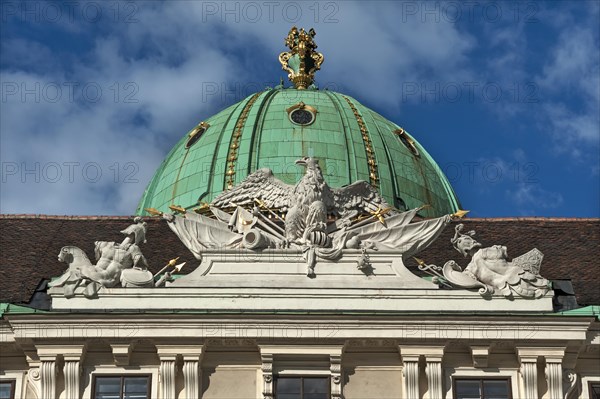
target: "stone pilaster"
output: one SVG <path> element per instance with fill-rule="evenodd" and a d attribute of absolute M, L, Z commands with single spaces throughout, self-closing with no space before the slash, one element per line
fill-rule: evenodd
<path fill-rule="evenodd" d="M 160 369 L 161 398 L 166 399 L 176 398 L 176 388 L 175 384 L 176 370 L 176 358 L 161 358 Z"/>
<path fill-rule="evenodd" d="M 182 347 L 169 345 L 156 345 L 157 349 L 157 353 L 160 360 L 159 375 L 160 394 L 159 399 L 167 399 L 176 398 L 176 382 L 177 362 L 179 354 L 183 349 Z"/>
<path fill-rule="evenodd" d="M 157 352 L 160 362 L 159 374 L 160 390 L 160 399 L 169 399 L 177 397 L 176 386 L 176 380 L 178 369 L 178 363 L 182 358 L 183 362 L 182 370 L 184 379 L 184 386 L 187 398 L 196 398 L 201 396 L 201 362 L 203 354 L 203 346 L 191 344 L 186 345 L 180 344 L 178 345 L 156 344 Z"/>
<path fill-rule="evenodd" d="M 80 360 L 65 360 L 64 367 L 65 391 L 65 399 L 79 399 L 80 375 Z"/>
<path fill-rule="evenodd" d="M 56 399 L 56 376 L 57 372 L 56 367 L 56 357 L 45 356 L 40 358 L 40 392 L 42 398 L 52 399 Z"/>
<path fill-rule="evenodd" d="M 523 384 L 523 395 L 524 399 L 538 399 L 537 378 L 537 362 L 530 359 L 527 359 L 521 362 L 520 372 Z"/>
<path fill-rule="evenodd" d="M 540 355 L 540 350 L 537 348 L 525 348 L 517 347 L 517 354 L 520 364 L 520 373 L 523 391 L 522 393 L 523 399 L 538 399 L 537 370 L 537 360 Z"/>
<path fill-rule="evenodd" d="M 548 362 L 547 360 L 545 371 L 546 378 L 548 383 L 548 396 L 551 398 L 562 398 L 562 364 L 559 362 Z"/>
<path fill-rule="evenodd" d="M 80 399 L 80 387 L 81 365 L 83 358 L 85 348 L 84 345 L 75 345 L 71 346 L 66 346 L 61 348 L 63 351 L 64 367 L 63 371 L 64 377 L 65 394 L 64 399 Z"/>
<path fill-rule="evenodd" d="M 442 375 L 441 358 L 437 359 L 430 359 L 428 358 L 426 362 L 426 371 L 428 383 L 428 395 L 429 399 L 443 399 L 442 380 Z"/>
<path fill-rule="evenodd" d="M 66 399 L 80 399 L 80 377 L 81 371 L 80 366 L 85 348 L 84 344 L 78 345 L 37 345 L 35 346 L 39 363 L 39 376 L 40 398 L 54 399 L 58 397 L 57 388 L 57 382 L 56 378 L 59 370 L 59 360 L 64 360 L 64 367 L 63 371 L 64 377 L 64 395 L 61 396 Z"/>
<path fill-rule="evenodd" d="M 402 355 L 403 365 L 404 387 L 404 398 L 409 399 L 419 399 L 419 356 L 414 356 Z"/>
<path fill-rule="evenodd" d="M 551 398 L 563 398 L 563 367 L 562 363 L 565 351 L 564 349 L 560 348 L 556 349 L 549 349 L 544 351 L 546 355 L 544 355 L 546 362 L 545 375 L 547 380 L 548 392 L 548 396 Z"/>
<path fill-rule="evenodd" d="M 444 346 L 412 345 L 401 345 L 399 348 L 404 366 L 404 389 L 406 398 L 416 399 L 420 398 L 419 383 L 419 361 L 422 356 L 425 360 L 425 371 L 428 383 L 428 399 L 443 399 L 443 389 L 442 362 L 444 351 Z"/>

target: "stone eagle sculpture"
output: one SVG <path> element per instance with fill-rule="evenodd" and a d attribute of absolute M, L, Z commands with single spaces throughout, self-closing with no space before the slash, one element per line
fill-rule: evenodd
<path fill-rule="evenodd" d="M 146 209 L 151 213 L 162 216 L 167 222 L 169 227 L 199 260 L 206 251 L 242 249 L 249 251 L 260 251 L 264 249 L 300 251 L 306 262 L 308 277 L 316 276 L 314 270 L 318 259 L 333 261 L 342 258 L 345 250 L 359 250 L 362 254 L 357 265 L 365 274 L 368 269 L 368 256 L 365 251 L 389 251 L 401 256 L 414 255 L 430 245 L 452 219 L 453 215 L 411 222 L 422 207 L 409 210 L 396 210 L 367 182 L 359 181 L 341 188 L 332 188 L 326 183 L 317 159 L 305 156 L 295 163 L 305 167 L 305 173 L 297 184 L 289 185 L 275 178 L 272 171 L 266 168 L 260 169 L 249 175 L 236 186 L 220 194 L 208 205 L 204 205 L 193 212 L 177 206 L 171 207 L 175 214 L 163 213 L 154 209 Z"/>
<path fill-rule="evenodd" d="M 392 214 L 396 213 L 383 197 L 366 181 L 358 181 L 350 185 L 340 188 L 331 188 L 325 181 L 317 159 L 310 157 L 304 157 L 297 160 L 296 164 L 304 166 L 307 170 L 301 180 L 295 185 L 289 185 L 275 178 L 271 170 L 267 168 L 258 169 L 239 184 L 231 189 L 222 193 L 215 198 L 211 205 L 218 208 L 237 206 L 252 206 L 258 201 L 266 207 L 272 209 L 280 209 L 287 212 L 284 224 L 285 228 L 285 239 L 282 246 L 297 244 L 301 245 L 327 239 L 327 214 L 332 214 L 338 218 L 337 226 L 342 226 L 350 220 L 360 214 L 375 214 L 384 210 L 388 213 Z"/>

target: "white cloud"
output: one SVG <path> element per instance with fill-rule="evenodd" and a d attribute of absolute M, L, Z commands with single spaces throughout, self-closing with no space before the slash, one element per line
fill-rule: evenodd
<path fill-rule="evenodd" d="M 548 99 L 543 105 L 543 114 L 547 129 L 555 137 L 557 150 L 569 152 L 576 157 L 580 157 L 583 152 L 589 151 L 590 146 L 597 152 L 600 140 L 600 45 L 597 30 L 597 25 L 591 25 L 584 20 L 576 25 L 570 25 L 564 28 L 557 43 L 537 80 L 541 90 Z M 591 18 L 592 23 L 597 23 L 597 18 Z"/>
<path fill-rule="evenodd" d="M 283 39 L 291 26 L 315 27 L 320 51 L 326 56 L 323 68 L 317 75 L 318 83 L 356 93 L 359 100 L 389 109 L 399 108 L 403 100 L 401 88 L 404 82 L 466 82 L 475 79 L 486 80 L 488 71 L 473 71 L 469 60 L 470 52 L 491 45 L 497 55 L 488 65 L 501 82 L 524 78 L 523 64 L 527 44 L 523 30 L 511 26 L 487 32 L 496 39 L 489 43 L 444 19 L 422 21 L 420 14 L 407 18 L 400 2 L 361 3 L 357 2 L 334 2 L 337 9 L 321 8 L 317 18 L 313 2 L 299 2 L 303 17 L 297 22 L 284 17 L 280 5 L 271 20 L 264 7 L 259 21 L 254 24 L 246 14 L 234 23 L 235 15 L 227 14 L 225 7 L 243 7 L 245 3 L 172 1 L 168 2 L 137 2 L 133 23 L 125 23 L 122 19 L 97 26 L 81 20 L 58 27 L 73 35 L 96 34 L 92 50 L 78 58 L 24 39 L 2 39 L 3 60 L 13 59 L 1 73 L 1 80 L 32 88 L 38 83 L 42 91 L 56 83 L 63 88 L 63 97 L 57 102 L 48 101 L 46 92 L 38 102 L 29 95 L 23 102 L 20 93 L 2 102 L 0 129 L 2 162 L 16 163 L 19 168 L 68 162 L 99 163 L 104 175 L 97 183 L 88 183 L 79 175 L 72 184 L 64 178 L 57 182 L 32 182 L 32 174 L 24 184 L 20 176 L 7 175 L 0 194 L 0 211 L 82 214 L 125 214 L 133 212 L 146 184 L 167 151 L 195 123 L 219 110 L 232 97 L 206 96 L 205 84 L 229 88 L 255 81 L 259 89 L 264 80 L 277 81 L 283 74 L 276 58 L 283 49 Z M 556 132 L 567 132 L 575 142 L 593 143 L 599 122 L 592 108 L 598 105 L 597 41 L 583 26 L 566 30 L 540 77 L 540 84 L 578 95 L 585 92 L 586 106 L 575 110 L 555 101 L 545 106 L 543 115 Z M 136 175 L 140 183 L 122 183 L 124 169 L 115 183 L 111 166 L 117 164 L 122 168 L 129 161 L 140 167 Z M 81 99 L 81 87 L 87 84 L 98 84 L 104 94 L 97 102 Z M 527 203 L 528 196 L 541 193 L 535 189 L 518 188 L 514 197 Z M 70 102 L 65 82 L 79 82 L 78 97 Z M 217 5 L 216 14 L 207 13 L 207 5 Z M 134 102 L 125 102 L 126 96 L 133 93 Z M 247 92 L 238 92 L 233 94 L 239 99 Z M 120 90 L 115 102 L 115 87 Z M 573 60 L 561 60 L 568 55 Z"/>
<path fill-rule="evenodd" d="M 252 73 L 260 68 L 260 63 L 269 63 L 278 74 L 271 77 L 272 82 L 284 74 L 278 67 L 277 54 L 284 50 L 283 39 L 292 24 L 279 12 L 270 23 L 265 13 L 259 23 L 250 23 L 244 14 L 238 24 L 220 15 L 208 15 L 204 2 L 137 3 L 133 23 L 116 20 L 97 26 L 81 19 L 53 26 L 71 35 L 96 34 L 93 48 L 82 57 L 69 60 L 61 53 L 26 39 L 3 40 L 2 51 L 14 60 L 1 73 L 1 82 L 19 91 L 3 99 L 1 115 L 1 155 L 4 166 L 0 211 L 14 213 L 125 214 L 133 212 L 146 184 L 171 145 L 199 120 L 217 111 L 223 100 L 221 96 L 205 97 L 205 84 L 231 88 L 231 82 L 245 84 L 256 80 Z M 388 88 L 401 86 L 402 81 L 421 79 L 424 73 L 446 75 L 459 74 L 466 59 L 465 53 L 472 45 L 472 39 L 449 23 L 421 23 L 416 17 L 399 26 L 411 34 L 397 32 L 401 9 L 393 2 L 378 8 L 360 3 L 340 2 L 334 17 L 339 23 L 313 23 L 315 15 L 302 3 L 303 18 L 296 25 L 318 28 L 317 43 L 325 54 L 326 60 L 319 82 L 335 82 L 361 93 L 362 98 L 376 103 L 400 101 L 401 93 Z M 259 60 L 242 52 L 261 48 L 273 58 Z M 135 164 L 138 183 L 126 183 L 122 180 Z M 322 10 L 318 22 L 322 22 L 331 10 Z M 22 87 L 37 92 L 22 97 Z M 97 166 L 103 176 L 93 183 Z M 55 87 L 63 92 L 54 102 Z M 102 91 L 102 97 L 96 98 L 95 87 Z M 62 175 L 55 181 L 57 164 Z M 87 165 L 88 175 L 82 175 L 82 168 Z M 115 181 L 116 165 L 121 171 Z M 35 172 L 20 175 L 27 168 Z M 103 17 L 112 15 L 107 7 Z M 231 7 L 219 2 L 217 7 Z M 86 86 L 88 99 L 82 95 Z M 70 89 L 76 94 L 70 99 Z"/>
<path fill-rule="evenodd" d="M 551 209 L 560 207 L 564 200 L 562 194 L 545 190 L 534 183 L 520 183 L 515 190 L 507 190 L 506 194 L 515 204 L 521 207 L 521 212 L 524 208 L 541 209 Z M 538 214 L 534 210 L 533 214 Z"/>

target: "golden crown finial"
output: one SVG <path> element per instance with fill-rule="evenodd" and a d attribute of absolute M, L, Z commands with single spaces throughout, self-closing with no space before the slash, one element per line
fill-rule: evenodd
<path fill-rule="evenodd" d="M 288 72 L 288 79 L 293 82 L 296 89 L 306 89 L 313 83 L 315 71 L 319 70 L 324 58 L 322 54 L 315 51 L 317 46 L 313 39 L 317 33 L 311 28 L 307 33 L 303 28 L 299 29 L 293 26 L 285 39 L 285 45 L 291 50 L 288 52 L 282 52 L 279 56 L 279 60 L 282 65 L 282 69 Z"/>

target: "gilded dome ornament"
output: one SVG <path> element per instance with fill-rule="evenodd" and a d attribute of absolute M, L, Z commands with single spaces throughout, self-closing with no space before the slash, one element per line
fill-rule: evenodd
<path fill-rule="evenodd" d="M 299 29 L 293 26 L 285 40 L 285 45 L 292 51 L 286 52 L 282 52 L 279 56 L 279 60 L 282 65 L 282 69 L 288 72 L 288 78 L 294 85 L 296 89 L 302 90 L 308 88 L 313 82 L 315 73 L 320 67 L 324 60 L 323 54 L 315 51 L 317 46 L 313 39 L 317 33 L 311 28 L 307 33 L 303 28 Z"/>

